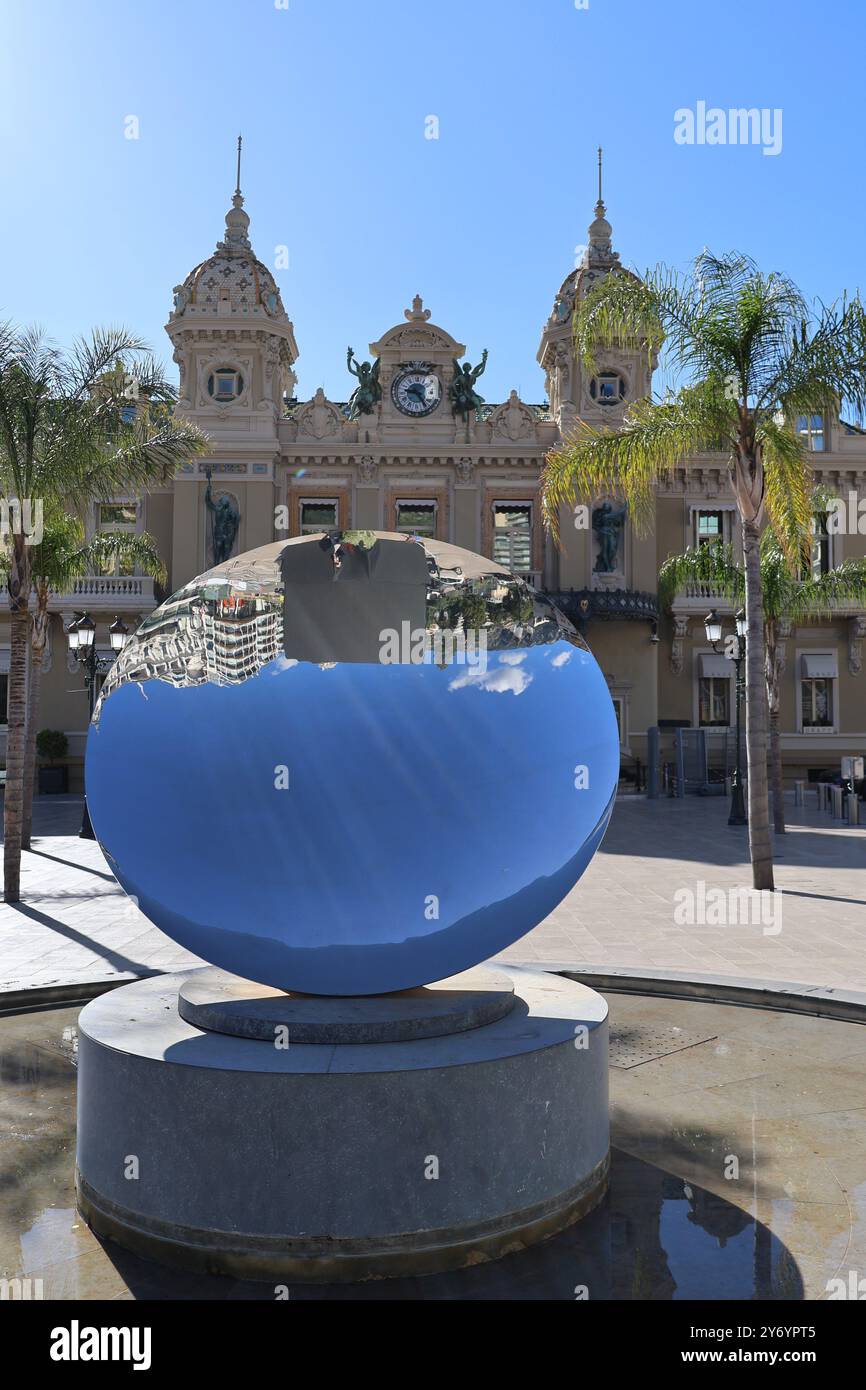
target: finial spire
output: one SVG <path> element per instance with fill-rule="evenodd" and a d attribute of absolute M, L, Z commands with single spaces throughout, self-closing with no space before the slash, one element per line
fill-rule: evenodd
<path fill-rule="evenodd" d="M 597 149 L 598 171 L 598 200 L 595 207 L 595 218 L 588 230 L 588 247 L 583 264 L 606 264 L 618 260 L 617 254 L 613 251 L 611 237 L 611 227 L 606 216 L 606 210 L 603 198 L 603 151 L 601 145 Z"/>
<path fill-rule="evenodd" d="M 598 162 L 598 198 L 595 210 L 596 218 L 604 216 L 606 211 L 603 199 L 603 185 L 602 181 L 603 169 L 603 152 L 600 145 L 597 150 Z"/>
<path fill-rule="evenodd" d="M 224 241 L 221 246 L 235 249 L 241 251 L 250 249 L 248 231 L 250 219 L 243 207 L 244 201 L 240 187 L 242 144 L 242 137 L 239 133 L 237 140 L 237 165 L 236 188 L 232 200 L 232 206 L 226 216 L 226 231 Z"/>

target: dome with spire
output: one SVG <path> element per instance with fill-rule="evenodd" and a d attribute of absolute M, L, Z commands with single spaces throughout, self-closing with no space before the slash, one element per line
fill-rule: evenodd
<path fill-rule="evenodd" d="M 612 229 L 606 215 L 606 207 L 602 197 L 601 178 L 601 150 L 599 150 L 599 196 L 594 210 L 595 216 L 588 229 L 588 240 L 579 263 L 565 279 L 555 299 L 550 321 L 562 323 L 570 320 L 578 303 L 596 283 L 612 272 L 637 278 L 621 265 L 620 256 L 612 247 Z"/>
<path fill-rule="evenodd" d="M 217 244 L 214 254 L 194 268 L 174 292 L 174 305 L 171 318 L 226 315 L 285 320 L 286 316 L 279 290 L 271 271 L 253 254 L 248 234 L 250 219 L 243 206 L 244 201 L 238 185 L 232 200 L 232 205 L 226 216 L 225 237 Z"/>

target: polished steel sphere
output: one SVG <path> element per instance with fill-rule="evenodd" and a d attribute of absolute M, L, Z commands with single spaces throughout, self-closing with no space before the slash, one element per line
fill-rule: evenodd
<path fill-rule="evenodd" d="M 317 994 L 367 995 L 419 986 L 469 968 L 513 943 L 546 917 L 576 883 L 602 839 L 610 817 L 619 771 L 618 729 L 605 678 L 581 637 L 551 603 L 497 563 L 441 542 L 397 533 L 347 531 L 300 537 L 233 558 L 183 587 L 146 619 L 120 655 L 103 686 L 88 739 L 85 786 L 94 830 L 121 885 L 157 927 L 207 961 L 260 984 Z"/>

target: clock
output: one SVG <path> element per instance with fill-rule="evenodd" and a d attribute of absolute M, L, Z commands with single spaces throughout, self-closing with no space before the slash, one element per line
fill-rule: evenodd
<path fill-rule="evenodd" d="M 391 387 L 392 400 L 399 411 L 410 417 L 422 417 L 428 415 L 439 405 L 442 395 L 442 386 L 439 376 L 425 363 L 411 363 L 396 374 Z"/>

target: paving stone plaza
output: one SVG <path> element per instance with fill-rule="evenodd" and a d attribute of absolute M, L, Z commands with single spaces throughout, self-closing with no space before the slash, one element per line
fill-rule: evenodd
<path fill-rule="evenodd" d="M 852 828 L 818 811 L 814 793 L 800 809 L 788 798 L 789 829 L 776 843 L 777 892 L 782 897 L 778 923 L 678 924 L 675 918 L 677 892 L 742 889 L 748 884 L 746 830 L 727 825 L 728 804 L 723 797 L 648 800 L 637 796 L 621 795 L 608 835 L 579 885 L 543 923 L 504 954 L 502 959 L 549 968 L 604 974 L 622 971 L 649 976 L 667 973 L 725 978 L 728 982 L 767 982 L 819 991 L 866 992 L 866 828 Z M 82 808 L 81 798 L 47 797 L 38 800 L 33 851 L 24 858 L 24 901 L 15 908 L 0 903 L 0 967 L 4 992 L 96 984 L 201 964 L 148 923 L 120 889 L 95 842 L 78 839 Z"/>

